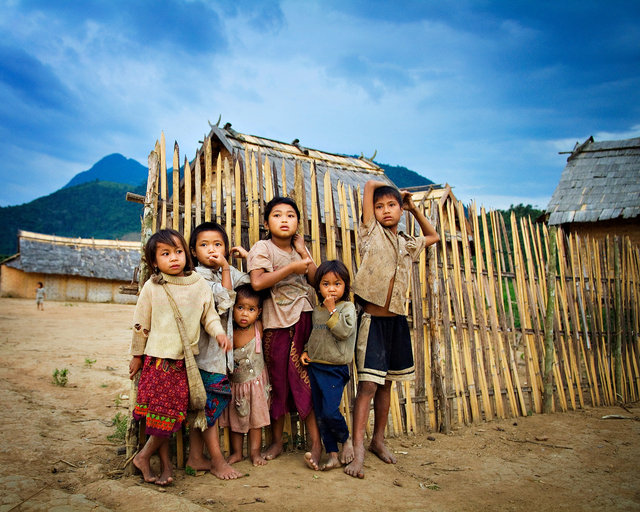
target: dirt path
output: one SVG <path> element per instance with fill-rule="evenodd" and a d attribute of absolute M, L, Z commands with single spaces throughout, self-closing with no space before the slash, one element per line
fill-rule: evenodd
<path fill-rule="evenodd" d="M 236 466 L 249 476 L 233 482 L 222 482 L 209 475 L 192 478 L 177 470 L 175 484 L 166 489 L 142 483 L 138 476 L 122 477 L 118 471 L 125 459 L 106 438 L 115 430 L 110 424 L 117 413 L 126 414 L 129 383 L 127 372 L 132 305 L 45 303 L 45 312 L 37 312 L 33 301 L 0 298 L 0 400 L 4 437 L 0 450 L 0 512 L 12 510 L 150 510 L 214 510 L 237 511 L 298 510 L 321 511 L 340 506 L 342 510 L 602 510 L 640 510 L 640 422 L 634 419 L 604 420 L 603 415 L 640 416 L 638 403 L 628 412 L 619 407 L 590 409 L 569 413 L 504 420 L 462 428 L 447 436 L 436 434 L 393 439 L 389 443 L 398 456 L 398 465 L 387 465 L 367 454 L 364 480 L 353 480 L 339 471 L 315 474 L 304 467 L 301 452 L 290 453 L 259 469 L 244 461 Z M 67 386 L 62 387 L 52 384 L 53 370 L 69 369 Z"/>

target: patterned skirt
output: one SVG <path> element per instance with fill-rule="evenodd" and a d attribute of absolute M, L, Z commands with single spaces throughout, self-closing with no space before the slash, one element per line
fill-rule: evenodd
<path fill-rule="evenodd" d="M 231 385 L 227 376 L 223 374 L 208 372 L 200 369 L 200 372 L 206 392 L 207 398 L 205 409 L 205 413 L 208 427 L 213 427 L 218 419 L 226 408 L 231 399 Z"/>
<path fill-rule="evenodd" d="M 137 401 L 132 416 L 137 420 L 146 419 L 146 434 L 162 437 L 169 437 L 180 428 L 186 418 L 189 396 L 189 390 L 184 360 L 163 359 L 150 356 L 145 356 L 141 375 L 138 387 Z"/>

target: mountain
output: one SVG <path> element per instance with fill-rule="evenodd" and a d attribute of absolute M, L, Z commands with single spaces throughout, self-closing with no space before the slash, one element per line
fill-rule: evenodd
<path fill-rule="evenodd" d="M 433 184 L 434 182 L 415 172 L 403 166 L 395 166 L 374 162 L 377 165 L 383 169 L 386 175 L 398 188 L 402 188 Z"/>
<path fill-rule="evenodd" d="M 17 252 L 17 233 L 18 229 L 40 233 L 72 237 L 114 239 L 139 239 L 142 204 L 126 202 L 126 193 L 130 191 L 144 195 L 146 184 L 140 184 L 136 187 L 124 184 L 101 181 L 92 182 L 63 188 L 51 194 L 22 205 L 5 207 L 0 207 L 0 255 L 8 256 Z"/>
<path fill-rule="evenodd" d="M 118 153 L 114 153 L 103 158 L 95 164 L 89 170 L 81 172 L 75 175 L 63 188 L 72 187 L 84 183 L 91 182 L 97 180 L 131 185 L 135 186 L 147 181 L 148 169 L 135 160 L 129 159 Z"/>

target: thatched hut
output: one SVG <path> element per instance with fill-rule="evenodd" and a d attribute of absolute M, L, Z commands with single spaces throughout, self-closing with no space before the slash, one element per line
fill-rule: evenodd
<path fill-rule="evenodd" d="M 568 158 L 566 166 L 546 209 L 549 225 L 561 225 L 565 231 L 602 239 L 608 236 L 629 236 L 632 242 L 640 242 L 640 138 L 595 142 L 592 136 L 583 143 L 576 145 Z"/>
<path fill-rule="evenodd" d="M 2 262 L 0 273 L 0 295 L 25 298 L 35 298 L 35 289 L 38 281 L 44 282 L 48 300 L 99 302 L 134 303 L 137 297 L 121 293 L 121 287 L 130 283 L 135 268 L 139 265 L 141 244 L 136 242 L 61 237 L 30 232 L 20 230 L 18 234 L 18 253 Z"/>

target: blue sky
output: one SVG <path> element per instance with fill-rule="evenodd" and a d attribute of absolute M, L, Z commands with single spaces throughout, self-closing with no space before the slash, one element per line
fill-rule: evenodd
<path fill-rule="evenodd" d="M 393 1 L 370 0 L 290 1 L 89 1 L 84 2 L 0 0 L 0 133 L 2 140 L 0 206 L 19 204 L 52 192 L 108 154 L 117 152 L 146 164 L 148 155 L 163 129 L 170 148 L 177 139 L 182 157 L 193 158 L 199 141 L 220 115 L 238 131 L 289 142 L 297 137 L 306 146 L 337 153 L 371 155 L 377 150 L 376 161 L 408 167 L 438 183 L 450 183 L 459 199 L 495 209 L 523 203 L 545 208 L 566 163 L 566 155 L 557 155 L 593 134 L 597 141 L 640 136 L 640 2 L 635 1 Z"/>

